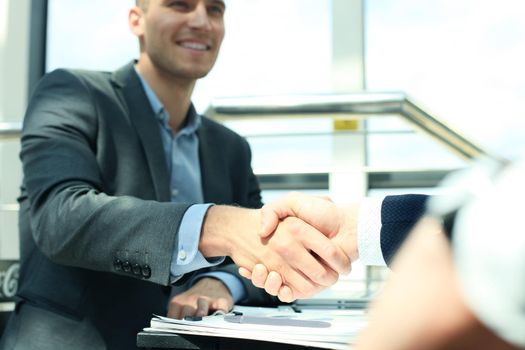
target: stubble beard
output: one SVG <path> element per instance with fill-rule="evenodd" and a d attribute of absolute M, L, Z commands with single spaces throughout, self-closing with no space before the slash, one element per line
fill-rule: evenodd
<path fill-rule="evenodd" d="M 208 67 L 202 68 L 192 64 L 191 62 L 187 62 L 185 67 L 177 61 L 177 55 L 161 47 L 156 47 L 149 55 L 152 63 L 157 69 L 170 76 L 177 79 L 183 79 L 193 81 L 205 77 L 210 72 L 214 65 L 216 60 L 214 59 Z"/>

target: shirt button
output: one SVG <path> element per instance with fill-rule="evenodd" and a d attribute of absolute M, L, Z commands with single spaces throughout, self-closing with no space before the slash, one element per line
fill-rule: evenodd
<path fill-rule="evenodd" d="M 172 197 L 176 197 L 179 193 L 180 192 L 176 189 L 173 189 L 171 192 Z"/>
<path fill-rule="evenodd" d="M 184 250 L 180 250 L 182 251 L 179 251 L 178 256 L 179 259 L 184 261 L 187 257 L 187 255 L 185 251 Z"/>

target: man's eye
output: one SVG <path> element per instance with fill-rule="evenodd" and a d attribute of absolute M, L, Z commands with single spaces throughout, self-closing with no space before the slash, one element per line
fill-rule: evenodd
<path fill-rule="evenodd" d="M 213 5 L 208 7 L 208 11 L 212 14 L 221 15 L 223 15 L 224 11 L 224 10 L 221 6 L 217 6 Z"/>
<path fill-rule="evenodd" d="M 189 4 L 185 1 L 173 1 L 169 3 L 169 6 L 172 7 L 180 9 L 187 9 L 189 8 Z"/>

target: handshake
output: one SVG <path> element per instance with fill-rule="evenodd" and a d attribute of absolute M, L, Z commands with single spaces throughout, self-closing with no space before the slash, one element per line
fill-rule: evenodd
<path fill-rule="evenodd" d="M 254 285 L 279 298 L 282 302 L 290 302 L 296 299 L 307 298 L 338 281 L 339 274 L 348 274 L 351 269 L 351 263 L 358 258 L 357 241 L 357 223 L 358 205 L 340 206 L 336 205 L 327 198 L 313 197 L 294 192 L 259 209 L 247 209 L 223 206 L 215 206 L 210 208 L 204 223 L 199 248 L 205 257 L 229 255 L 239 267 L 239 274 L 250 279 Z"/>

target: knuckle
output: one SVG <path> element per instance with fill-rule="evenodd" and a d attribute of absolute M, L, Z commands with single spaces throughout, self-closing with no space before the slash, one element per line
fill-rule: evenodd
<path fill-rule="evenodd" d="M 301 235 L 303 230 L 303 225 L 300 220 L 290 217 L 285 221 L 286 223 L 286 228 L 289 233 L 290 234 L 295 237 Z"/>
<path fill-rule="evenodd" d="M 279 255 L 284 256 L 288 256 L 290 253 L 290 244 L 288 240 L 283 239 L 275 241 L 274 244 L 274 249 Z"/>
<path fill-rule="evenodd" d="M 332 260 L 338 258 L 339 254 L 339 250 L 332 244 L 327 244 L 324 249 L 325 255 L 328 258 Z"/>
<path fill-rule="evenodd" d="M 324 281 L 327 280 L 328 275 L 326 270 L 322 269 L 318 269 L 313 275 L 314 281 L 315 282 L 319 283 Z"/>
<path fill-rule="evenodd" d="M 315 273 L 315 278 L 314 282 L 326 286 L 330 286 L 334 284 L 337 280 L 337 274 L 329 270 L 325 269 L 321 269 Z"/>

